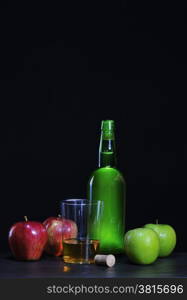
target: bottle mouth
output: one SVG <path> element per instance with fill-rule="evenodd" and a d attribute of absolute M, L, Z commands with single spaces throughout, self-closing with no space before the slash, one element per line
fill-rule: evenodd
<path fill-rule="evenodd" d="M 101 130 L 105 132 L 109 132 L 113 131 L 115 127 L 114 120 L 103 120 L 101 123 Z"/>

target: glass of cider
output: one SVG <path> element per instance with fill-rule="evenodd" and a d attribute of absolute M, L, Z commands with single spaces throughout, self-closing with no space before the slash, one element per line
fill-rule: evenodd
<path fill-rule="evenodd" d="M 71 234 L 64 234 L 63 239 L 63 258 L 64 262 L 68 263 L 89 264 L 94 263 L 94 257 L 99 251 L 99 231 L 103 209 L 103 201 L 90 202 L 86 199 L 66 199 L 61 202 L 61 214 L 64 219 L 73 221 L 75 226 L 77 227 L 77 233 L 76 237 L 70 238 Z M 92 229 L 94 223 L 94 227 L 98 228 L 98 231 Z"/>

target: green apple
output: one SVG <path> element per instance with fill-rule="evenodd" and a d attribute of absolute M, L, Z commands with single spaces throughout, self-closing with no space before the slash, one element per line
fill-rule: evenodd
<path fill-rule="evenodd" d="M 146 228 L 138 228 L 130 230 L 125 234 L 125 252 L 131 262 L 138 264 L 150 264 L 154 262 L 157 259 L 159 252 L 160 245 L 158 236 L 152 229 Z"/>
<path fill-rule="evenodd" d="M 165 224 L 161 224 L 155 223 L 157 224 L 147 224 L 143 227 L 146 228 L 148 228 L 153 230 L 158 234 L 160 242 L 160 246 L 159 257 L 165 257 L 171 254 L 171 253 L 174 249 L 176 245 L 176 235 L 175 231 L 172 226 Z"/>

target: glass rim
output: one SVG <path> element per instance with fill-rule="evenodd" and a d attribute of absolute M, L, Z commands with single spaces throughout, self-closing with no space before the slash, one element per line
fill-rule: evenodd
<path fill-rule="evenodd" d="M 89 206 L 102 204 L 105 203 L 101 200 L 94 201 L 90 201 L 87 199 L 75 198 L 71 198 L 73 199 L 66 199 L 61 201 L 61 205 L 65 205 L 80 206 L 86 205 Z"/>

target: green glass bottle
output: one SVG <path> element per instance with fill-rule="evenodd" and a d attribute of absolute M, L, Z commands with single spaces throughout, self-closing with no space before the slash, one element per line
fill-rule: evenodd
<path fill-rule="evenodd" d="M 126 188 L 125 181 L 121 173 L 116 167 L 116 154 L 114 130 L 114 120 L 106 120 L 102 121 L 101 128 L 101 136 L 99 150 L 99 168 L 94 171 L 90 178 L 88 185 L 88 199 L 91 201 L 95 201 L 102 200 L 104 204 L 100 227 L 98 229 L 98 226 L 93 224 L 91 230 L 92 236 L 100 240 L 100 253 L 124 253 L 124 241 L 125 219 L 125 204 Z"/>

